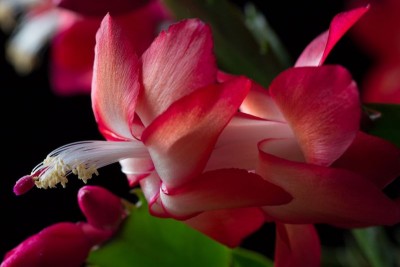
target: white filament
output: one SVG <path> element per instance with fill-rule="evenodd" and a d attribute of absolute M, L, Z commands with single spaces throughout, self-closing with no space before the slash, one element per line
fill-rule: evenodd
<path fill-rule="evenodd" d="M 149 154 L 144 144 L 138 141 L 113 142 L 111 141 L 83 141 L 68 144 L 58 148 L 50 153 L 43 162 L 39 164 L 33 169 L 31 174 L 35 181 L 36 186 L 40 188 L 51 188 L 60 183 L 64 187 L 68 180 L 66 177 L 72 173 L 85 182 L 92 177 L 93 174 L 98 175 L 97 169 L 117 162 L 124 159 L 131 158 L 148 158 Z"/>

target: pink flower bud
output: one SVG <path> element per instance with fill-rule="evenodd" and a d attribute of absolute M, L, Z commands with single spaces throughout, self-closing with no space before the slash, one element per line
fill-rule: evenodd
<path fill-rule="evenodd" d="M 28 238 L 6 254 L 3 261 L 0 266 L 3 267 L 18 267 L 22 266 L 37 267 L 54 267 L 52 266 L 62 267 L 81 266 L 85 261 L 91 249 L 96 244 L 92 241 L 98 238 L 94 236 L 88 236 L 86 231 L 82 228 L 86 225 L 82 223 L 78 224 L 66 222 L 62 222 L 53 225 Z"/>
<path fill-rule="evenodd" d="M 97 228 L 104 230 L 111 230 L 113 231 L 117 229 L 121 221 L 125 216 L 126 214 L 120 198 L 116 196 L 107 190 L 101 187 L 97 186 L 84 186 L 79 190 L 78 195 L 78 202 L 81 210 L 85 216 L 88 223 Z"/>

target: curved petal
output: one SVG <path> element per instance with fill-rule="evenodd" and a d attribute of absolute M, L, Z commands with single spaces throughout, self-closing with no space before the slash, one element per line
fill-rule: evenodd
<path fill-rule="evenodd" d="M 163 186 L 160 196 L 165 210 L 175 218 L 184 218 L 204 211 L 217 210 L 232 208 L 240 208 L 255 207 L 269 205 L 278 205 L 285 204 L 291 201 L 292 197 L 279 187 L 263 179 L 259 175 L 240 169 L 221 169 L 204 173 L 195 180 L 173 190 L 166 191 Z"/>
<path fill-rule="evenodd" d="M 246 77 L 241 77 L 222 84 L 211 85 L 198 90 L 175 102 L 162 114 L 155 119 L 152 124 L 147 127 L 142 135 L 142 139 L 148 148 L 156 169 L 166 187 L 169 189 L 180 186 L 189 180 L 200 174 L 205 166 L 219 135 L 237 110 L 251 86 L 250 82 Z"/>
<path fill-rule="evenodd" d="M 361 175 L 375 184 L 380 189 L 382 189 L 390 183 L 400 175 L 400 149 L 386 140 L 360 132 L 359 132 L 354 141 L 346 152 L 336 161 L 331 165 L 334 167 L 346 169 Z"/>
<path fill-rule="evenodd" d="M 274 259 L 274 267 L 297 267 L 302 266 L 313 267 L 317 267 L 321 266 L 321 247 L 318 234 L 314 226 L 309 224 L 299 225 L 276 223 L 276 245 Z"/>
<path fill-rule="evenodd" d="M 284 143 L 284 140 L 266 140 L 260 144 L 260 159 L 257 173 L 267 180 L 281 187 L 294 197 L 292 202 L 278 207 L 269 206 L 263 208 L 269 215 L 283 222 L 300 224 L 315 223 L 343 224 L 360 223 L 372 225 L 391 225 L 400 221 L 400 214 L 399 203 L 390 199 L 370 181 L 355 173 L 342 169 L 332 168 L 288 160 L 280 157 L 279 150 L 275 150 L 274 155 L 269 153 L 270 143 Z"/>
<path fill-rule="evenodd" d="M 223 130 L 219 137 L 205 168 L 205 170 L 213 170 L 223 168 L 239 168 L 246 169 L 254 172 L 258 158 L 258 152 L 257 145 L 259 141 L 268 138 L 282 138 L 293 137 L 293 133 L 290 127 L 285 123 L 270 121 L 251 116 L 241 113 L 237 113 Z"/>
<path fill-rule="evenodd" d="M 237 209 L 231 209 L 210 211 L 204 212 L 185 221 L 186 224 L 219 242 L 233 248 L 239 246 L 245 238 L 259 229 L 265 222 L 264 212 L 259 208 L 241 208 Z"/>
<path fill-rule="evenodd" d="M 146 199 L 148 203 L 149 209 L 149 213 L 154 216 L 159 217 L 169 217 L 168 213 L 165 210 L 161 202 L 160 195 L 160 191 L 162 183 L 161 179 L 155 171 L 154 171 L 139 181 L 140 186 Z"/>
<path fill-rule="evenodd" d="M 358 90 L 355 83 L 347 70 L 340 66 L 322 66 L 320 67 L 311 67 L 291 68 L 281 73 L 278 77 L 274 79 L 270 87 L 270 92 L 283 114 L 289 124 L 292 128 L 305 155 L 307 162 L 322 165 L 329 165 L 343 154 L 353 140 L 359 128 L 361 113 L 361 105 L 359 99 Z"/>
<path fill-rule="evenodd" d="M 143 68 L 143 81 L 144 89 L 140 95 L 137 111 L 145 126 L 146 126 L 158 115 L 164 111 L 175 101 L 199 88 L 215 82 L 217 73 L 215 58 L 213 52 L 213 45 L 210 27 L 197 19 L 187 19 L 174 24 L 160 34 L 142 56 Z"/>
<path fill-rule="evenodd" d="M 329 30 L 321 34 L 310 43 L 305 49 L 295 63 L 295 67 L 310 66 L 318 66 L 322 65 L 332 49 L 335 45 L 342 37 L 368 10 L 369 6 L 363 7 L 355 8 L 349 11 L 342 12 L 336 15 L 331 22 Z"/>
<path fill-rule="evenodd" d="M 135 107 L 140 87 L 138 79 L 139 77 L 139 70 L 138 59 L 131 44 L 124 34 L 121 27 L 110 15 L 106 15 L 103 20 L 96 36 L 95 57 L 93 74 L 92 93 L 92 103 L 94 114 L 100 130 L 106 138 L 127 140 L 132 139 L 131 126 L 133 122 L 135 111 Z"/>

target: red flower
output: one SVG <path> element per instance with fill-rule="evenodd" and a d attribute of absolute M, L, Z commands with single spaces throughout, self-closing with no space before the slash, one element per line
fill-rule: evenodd
<path fill-rule="evenodd" d="M 55 93 L 61 95 L 85 94 L 90 93 L 94 55 L 95 35 L 103 17 L 108 11 L 117 14 L 116 18 L 120 23 L 129 25 L 130 29 L 129 33 L 134 43 L 136 51 L 140 53 L 145 50 L 157 34 L 163 23 L 172 19 L 165 7 L 158 1 L 145 1 L 141 0 L 131 1 L 122 0 L 110 1 L 83 1 L 65 0 L 59 1 L 43 0 L 29 1 L 13 0 L 12 4 L 4 0 L 0 5 L 4 5 L 3 9 L 15 12 L 26 9 L 25 13 L 8 41 L 7 50 L 8 58 L 19 73 L 24 74 L 31 72 L 42 60 L 40 52 L 50 43 L 50 80 L 51 86 Z"/>
<path fill-rule="evenodd" d="M 400 2 L 396 0 L 373 0 L 368 2 L 370 3 L 370 10 L 355 26 L 352 33 L 353 40 L 372 58 L 372 65 L 365 74 L 362 86 L 362 101 L 372 103 L 385 103 L 400 104 L 400 28 L 397 26 L 400 25 L 400 19 L 399 15 L 400 9 Z M 364 3 L 364 0 L 349 1 L 348 5 L 351 7 Z"/>

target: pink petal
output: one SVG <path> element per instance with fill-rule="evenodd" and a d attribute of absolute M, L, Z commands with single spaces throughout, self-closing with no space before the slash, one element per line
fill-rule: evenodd
<path fill-rule="evenodd" d="M 399 204 L 389 198 L 369 180 L 357 174 L 347 170 L 320 166 L 288 160 L 280 157 L 279 150 L 274 150 L 275 155 L 269 154 L 269 143 L 276 142 L 284 144 L 284 140 L 268 140 L 260 143 L 260 163 L 256 172 L 268 181 L 281 187 L 293 196 L 293 200 L 287 204 L 276 207 L 270 206 L 263 208 L 269 215 L 283 222 L 300 224 L 315 223 L 344 224 L 361 223 L 365 225 L 391 225 L 400 221 L 400 215 Z"/>
<path fill-rule="evenodd" d="M 140 100 L 137 111 L 145 126 L 147 126 L 153 119 L 164 111 L 175 101 L 199 88 L 215 82 L 217 73 L 215 58 L 213 52 L 213 45 L 210 27 L 197 19 L 186 19 L 170 26 L 168 30 L 162 32 L 155 40 L 147 51 L 142 55 L 143 67 L 143 79 L 144 89 L 140 95 Z"/>
<path fill-rule="evenodd" d="M 51 78 L 52 86 L 57 94 L 62 95 L 87 94 L 91 91 L 92 73 L 94 56 L 95 36 L 96 32 L 100 25 L 102 17 L 87 17 L 78 16 L 72 12 L 60 12 L 61 16 L 61 26 L 52 41 L 51 57 Z M 130 30 L 123 32 L 127 37 L 131 41 L 136 53 L 140 55 L 146 50 L 158 33 L 159 24 L 169 18 L 164 6 L 158 1 L 153 1 L 140 8 L 112 18 Z M 132 4 L 137 5 L 136 1 L 132 1 Z M 125 9 L 124 12 L 130 11 Z"/>
<path fill-rule="evenodd" d="M 49 267 L 58 266 L 62 267 L 81 266 L 85 261 L 91 249 L 94 245 L 86 235 L 82 229 L 81 225 L 73 223 L 61 222 L 48 227 L 36 234 L 28 238 L 12 250 L 7 253 L 1 265 L 3 267 L 23 266 L 38 267 Z"/>
<path fill-rule="evenodd" d="M 340 157 L 352 142 L 359 128 L 361 112 L 361 106 L 358 94 L 358 90 L 355 83 L 347 70 L 340 66 L 322 66 L 320 67 L 313 67 L 291 68 L 281 73 L 278 77 L 274 79 L 270 87 L 270 92 L 290 126 L 291 126 L 305 155 L 307 162 L 327 166 Z"/>
<path fill-rule="evenodd" d="M 170 189 L 181 185 L 198 175 L 202 172 L 213 149 L 219 135 L 229 121 L 237 111 L 246 94 L 250 88 L 251 84 L 247 78 L 241 77 L 222 84 L 211 85 L 198 90 L 175 102 L 162 114 L 155 119 L 152 124 L 147 127 L 141 136 L 144 143 L 148 148 L 156 169 L 166 187 Z"/>
<path fill-rule="evenodd" d="M 233 248 L 239 246 L 245 238 L 260 228 L 264 223 L 265 219 L 262 211 L 258 208 L 242 208 L 238 209 L 234 209 L 220 210 L 204 212 L 183 222 L 219 242 Z"/>
<path fill-rule="evenodd" d="M 383 139 L 374 136 L 359 132 L 354 141 L 349 148 L 332 166 L 334 167 L 346 169 L 361 175 L 375 184 L 380 189 L 382 189 L 390 183 L 400 175 L 400 149 L 394 145 Z"/>
<path fill-rule="evenodd" d="M 164 186 L 160 196 L 166 211 L 176 218 L 183 218 L 195 215 L 200 212 L 207 211 L 234 208 L 243 208 L 270 205 L 279 205 L 287 203 L 293 198 L 279 187 L 262 179 L 259 175 L 240 169 L 221 169 L 204 173 L 194 180 L 174 190 L 166 190 Z"/>
<path fill-rule="evenodd" d="M 132 139 L 131 128 L 130 126 L 134 119 L 135 107 L 139 91 L 140 85 L 138 81 L 139 75 L 139 65 L 138 59 L 131 44 L 127 39 L 121 27 L 110 15 L 106 15 L 102 22 L 96 37 L 95 57 L 92 90 L 92 98 L 93 108 L 97 122 L 102 133 L 109 139 L 118 139 L 127 140 Z"/>
<path fill-rule="evenodd" d="M 300 225 L 276 223 L 276 245 L 274 259 L 274 267 L 297 267 L 302 266 L 313 267 L 317 267 L 321 266 L 321 248 L 318 234 L 313 225 Z"/>
<path fill-rule="evenodd" d="M 331 22 L 329 30 L 321 34 L 310 43 L 305 49 L 295 63 L 295 67 L 310 66 L 318 66 L 322 65 L 332 49 L 341 38 L 364 14 L 368 10 L 369 6 L 365 6 L 367 7 L 362 7 L 353 9 L 349 11 L 342 12 L 336 15 Z"/>

